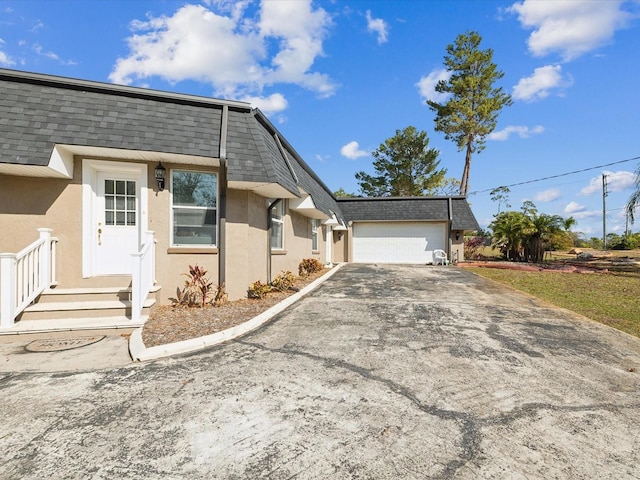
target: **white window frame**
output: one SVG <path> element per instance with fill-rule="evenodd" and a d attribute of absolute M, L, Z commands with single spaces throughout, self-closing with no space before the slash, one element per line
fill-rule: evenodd
<path fill-rule="evenodd" d="M 271 207 L 269 214 L 271 223 L 271 230 L 270 234 L 273 238 L 274 228 L 273 229 L 274 224 L 278 224 L 281 226 L 280 231 L 281 236 L 280 241 L 280 246 L 275 246 L 273 241 L 271 238 L 271 251 L 283 251 L 285 247 L 285 241 L 284 243 L 285 236 L 284 232 L 285 222 L 285 201 L 286 200 L 282 199 Z M 280 215 L 275 217 L 272 210 L 277 209 L 276 213 Z"/>
<path fill-rule="evenodd" d="M 319 236 L 321 225 L 321 221 L 318 219 L 311 219 L 311 240 L 312 252 L 319 252 Z"/>
<path fill-rule="evenodd" d="M 170 219 L 169 226 L 170 244 L 172 248 L 213 248 L 217 247 L 217 243 L 219 236 L 219 218 L 218 214 L 219 198 L 219 177 L 217 172 L 198 170 L 176 168 L 170 170 Z M 211 244 L 191 243 L 176 243 L 174 239 L 174 208 L 201 210 L 215 210 L 215 242 Z M 189 206 L 174 205 L 174 175 L 176 172 L 187 173 L 197 173 L 201 174 L 212 175 L 216 177 L 216 208 L 209 207 Z"/>

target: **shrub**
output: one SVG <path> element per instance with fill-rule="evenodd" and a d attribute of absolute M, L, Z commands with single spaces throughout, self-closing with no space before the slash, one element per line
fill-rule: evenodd
<path fill-rule="evenodd" d="M 289 271 L 282 271 L 270 284 L 273 290 L 280 291 L 285 291 L 291 288 L 295 283 L 295 278 L 293 274 Z"/>
<path fill-rule="evenodd" d="M 260 299 L 265 297 L 271 290 L 271 286 L 267 284 L 264 284 L 259 281 L 257 281 L 250 285 L 247 293 L 248 298 Z"/>
<path fill-rule="evenodd" d="M 464 239 L 464 259 L 474 259 L 479 257 L 479 250 L 483 249 L 484 243 L 484 238 L 480 236 L 466 236 Z"/>
<path fill-rule="evenodd" d="M 308 259 L 303 259 L 299 265 L 299 274 L 302 278 L 309 275 L 320 271 L 324 268 L 320 261 L 314 258 L 306 258 Z"/>
<path fill-rule="evenodd" d="M 208 272 L 197 264 L 193 266 L 189 265 L 189 272 L 182 274 L 188 277 L 182 290 L 178 292 L 177 304 L 188 306 L 197 306 L 204 307 L 206 303 L 211 303 L 212 297 L 213 283 L 206 276 Z"/>
<path fill-rule="evenodd" d="M 216 293 L 215 297 L 213 301 L 213 305 L 217 307 L 221 306 L 226 303 L 228 299 L 228 295 L 225 290 L 225 286 L 224 282 L 216 288 Z"/>

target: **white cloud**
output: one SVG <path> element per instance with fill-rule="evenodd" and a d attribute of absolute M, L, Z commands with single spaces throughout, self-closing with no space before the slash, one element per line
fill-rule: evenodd
<path fill-rule="evenodd" d="M 540 134 L 544 132 L 544 127 L 539 125 L 531 128 L 526 126 L 508 126 L 503 129 L 499 131 L 493 132 L 486 137 L 490 140 L 499 141 L 504 141 L 508 140 L 511 134 L 515 134 L 524 139 L 529 137 L 533 134 Z"/>
<path fill-rule="evenodd" d="M 436 92 L 435 88 L 438 82 L 442 80 L 446 82 L 451 77 L 451 72 L 444 69 L 435 69 L 425 77 L 422 77 L 416 85 L 418 87 L 419 93 L 424 99 L 440 103 L 444 103 L 450 95 Z"/>
<path fill-rule="evenodd" d="M 534 201 L 549 202 L 556 200 L 562 196 L 560 190 L 556 188 L 552 188 L 538 193 L 534 195 Z"/>
<path fill-rule="evenodd" d="M 512 95 L 515 100 L 522 100 L 526 102 L 530 102 L 546 98 L 550 93 L 551 89 L 570 86 L 572 82 L 568 80 L 563 79 L 562 74 L 562 67 L 559 65 L 547 65 L 547 66 L 536 68 L 531 76 L 520 79 L 517 85 L 513 87 L 513 91 Z"/>
<path fill-rule="evenodd" d="M 627 12 L 621 10 L 622 0 L 595 1 L 591 0 L 559 0 L 549 1 L 525 0 L 514 4 L 508 9 L 511 13 L 516 13 L 522 26 L 533 30 L 527 42 L 530 52 L 535 56 L 544 56 L 552 52 L 559 52 L 564 60 L 568 61 L 611 42 L 616 30 L 625 27 L 632 15 Z"/>
<path fill-rule="evenodd" d="M 280 49 L 271 62 L 276 68 L 269 69 L 265 77 L 266 84 L 281 82 L 296 84 L 317 92 L 323 97 L 332 96 L 336 87 L 326 74 L 308 72 L 317 57 L 323 55 L 322 43 L 327 34 L 327 30 L 331 23 L 331 18 L 323 8 L 312 9 L 311 0 L 288 2 L 276 2 L 268 0 L 261 0 L 260 38 L 272 37 L 279 40 Z"/>
<path fill-rule="evenodd" d="M 270 114 L 280 112 L 287 108 L 288 103 L 285 97 L 279 93 L 275 93 L 267 97 L 247 96 L 240 99 L 242 101 L 250 103 L 254 107 L 258 107 L 264 114 Z"/>
<path fill-rule="evenodd" d="M 571 201 L 564 209 L 564 213 L 569 214 L 574 214 L 585 210 L 586 208 L 585 206 L 578 203 L 574 201 Z"/>
<path fill-rule="evenodd" d="M 59 57 L 59 55 L 54 52 L 50 51 L 45 51 L 42 46 L 38 44 L 34 44 L 32 47 L 33 51 L 39 55 L 58 62 L 64 65 L 76 65 L 76 62 L 69 60 L 64 60 Z"/>
<path fill-rule="evenodd" d="M 366 10 L 367 28 L 369 32 L 377 34 L 377 40 L 378 44 L 382 44 L 388 42 L 388 24 L 382 19 L 377 18 L 373 18 L 370 10 Z"/>
<path fill-rule="evenodd" d="M 10 66 L 15 65 L 15 61 L 14 61 L 5 53 L 1 51 L 0 52 L 0 65 Z"/>
<path fill-rule="evenodd" d="M 593 219 L 597 219 L 602 218 L 602 211 L 598 210 L 582 210 L 584 211 L 577 212 L 572 214 L 571 216 L 576 220 Z"/>
<path fill-rule="evenodd" d="M 604 171 L 603 174 L 606 175 L 607 191 L 610 192 L 620 192 L 633 187 L 635 183 L 635 173 L 628 171 L 620 171 L 616 172 Z M 589 185 L 581 189 L 579 193 L 580 195 L 587 196 L 597 193 L 602 193 L 603 189 L 603 184 L 602 175 L 600 175 L 591 179 Z"/>
<path fill-rule="evenodd" d="M 361 151 L 357 141 L 351 141 L 342 147 L 340 151 L 343 156 L 349 159 L 354 160 L 361 157 L 367 156 L 370 154 L 362 149 Z"/>
<path fill-rule="evenodd" d="M 0 50 L 0 65 L 9 66 L 15 65 L 15 61 L 14 61 L 4 52 Z M 6 43 L 1 37 L 0 40 L 0 46 L 4 45 Z"/>
<path fill-rule="evenodd" d="M 310 1 L 278 2 L 262 0 L 260 7 L 260 15 L 257 22 L 245 14 L 248 2 L 209 2 L 219 8 L 220 15 L 202 5 L 184 5 L 171 16 L 149 17 L 144 21 L 137 20 L 130 23 L 132 34 L 127 40 L 130 51 L 129 55 L 118 59 L 109 77 L 113 83 L 129 84 L 154 76 L 173 82 L 189 79 L 210 83 L 213 87 L 215 95 L 227 98 L 260 97 L 264 87 L 280 83 L 294 84 L 318 93 L 323 98 L 333 94 L 337 87 L 327 75 L 311 71 L 315 59 L 323 54 L 322 45 L 331 22 L 329 15 L 321 8 L 313 9 Z M 277 98 L 272 95 L 269 99 L 277 104 Z"/>

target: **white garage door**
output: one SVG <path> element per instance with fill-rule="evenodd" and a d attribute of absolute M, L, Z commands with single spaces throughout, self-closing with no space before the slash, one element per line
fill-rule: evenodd
<path fill-rule="evenodd" d="M 415 263 L 424 264 L 433 262 L 433 249 L 445 249 L 446 235 L 446 225 L 442 223 L 410 222 L 393 222 L 375 223 L 354 223 L 353 232 L 353 252 L 354 262 L 363 263 Z"/>

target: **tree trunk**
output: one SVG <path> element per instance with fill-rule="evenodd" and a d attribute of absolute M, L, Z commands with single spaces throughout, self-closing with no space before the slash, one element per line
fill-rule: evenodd
<path fill-rule="evenodd" d="M 470 168 L 472 152 L 471 145 L 467 144 L 466 150 L 465 163 L 462 176 L 460 188 L 460 195 L 467 197 L 468 191 L 468 187 Z"/>

